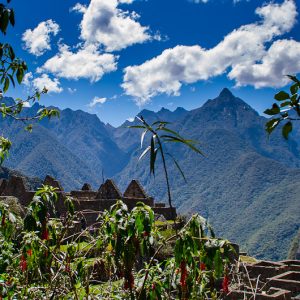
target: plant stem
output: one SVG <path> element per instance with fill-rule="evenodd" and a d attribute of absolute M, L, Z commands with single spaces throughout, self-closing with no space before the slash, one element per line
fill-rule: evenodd
<path fill-rule="evenodd" d="M 163 167 L 165 175 L 166 183 L 167 183 L 168 199 L 169 204 L 170 208 L 173 208 L 172 203 L 171 193 L 169 179 L 168 172 L 166 164 L 164 152 L 162 144 L 157 134 L 157 140 L 160 148 L 161 158 L 162 156 Z"/>

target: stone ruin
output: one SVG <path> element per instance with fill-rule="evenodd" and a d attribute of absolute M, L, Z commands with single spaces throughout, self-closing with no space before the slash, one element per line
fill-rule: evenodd
<path fill-rule="evenodd" d="M 56 188 L 59 200 L 57 204 L 57 210 L 59 215 L 66 213 L 63 201 L 67 196 L 71 196 L 73 198 L 76 211 L 81 211 L 86 221 L 87 225 L 91 225 L 95 223 L 99 214 L 113 205 L 119 200 L 121 200 L 127 205 L 129 209 L 133 209 L 138 202 L 142 202 L 151 207 L 156 215 L 161 215 L 168 220 L 174 220 L 177 216 L 175 208 L 166 207 L 164 203 L 155 203 L 154 199 L 146 194 L 143 188 L 137 180 L 132 180 L 123 195 L 111 178 L 107 180 L 99 187 L 98 191 L 94 191 L 87 182 L 83 185 L 81 190 L 72 191 L 69 193 L 64 191 L 60 183 L 51 176 L 47 175 L 44 180 L 43 184 L 50 185 Z M 21 205 L 26 206 L 30 203 L 36 191 L 29 191 L 23 177 L 11 176 L 9 180 L 3 179 L 0 185 L 0 196 L 13 196 L 19 199 Z"/>
<path fill-rule="evenodd" d="M 240 280 L 244 284 L 240 284 L 237 288 L 233 290 L 226 296 L 225 300 L 231 299 L 238 300 L 238 299 L 275 300 L 295 300 L 300 299 L 300 260 L 285 260 L 280 262 L 266 261 L 258 261 L 254 263 L 239 263 L 239 273 L 241 276 Z"/>

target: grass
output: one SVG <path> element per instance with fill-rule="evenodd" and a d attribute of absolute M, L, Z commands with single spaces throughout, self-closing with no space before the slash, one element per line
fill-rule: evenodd
<path fill-rule="evenodd" d="M 240 261 L 244 263 L 253 264 L 258 262 L 258 260 L 253 257 L 247 256 L 245 256 L 241 255 L 240 257 Z"/>

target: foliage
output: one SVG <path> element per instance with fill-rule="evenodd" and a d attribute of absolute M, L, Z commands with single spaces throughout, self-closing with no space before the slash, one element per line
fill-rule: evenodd
<path fill-rule="evenodd" d="M 155 165 L 158 152 L 162 160 L 166 183 L 167 187 L 168 195 L 169 206 L 172 207 L 172 201 L 170 185 L 166 159 L 167 154 L 173 161 L 175 165 L 186 182 L 185 176 L 180 166 L 175 158 L 169 153 L 165 151 L 164 145 L 167 143 L 179 143 L 188 147 L 195 152 L 203 156 L 203 153 L 195 146 L 196 142 L 192 140 L 189 140 L 184 138 L 176 132 L 167 127 L 170 122 L 161 121 L 157 121 L 149 125 L 143 117 L 136 116 L 137 120 L 141 122 L 142 125 L 133 125 L 128 128 L 144 129 L 141 136 L 141 148 L 143 148 L 144 139 L 147 133 L 151 133 L 150 144 L 142 153 L 139 158 L 139 160 L 143 158 L 147 153 L 150 153 L 150 174 L 155 175 Z M 162 132 L 162 134 L 159 133 Z"/>
<path fill-rule="evenodd" d="M 293 131 L 293 121 L 300 120 L 300 95 L 299 93 L 300 83 L 299 79 L 295 76 L 288 75 L 289 79 L 293 82 L 289 89 L 290 93 L 283 91 L 278 92 L 274 97 L 277 102 L 273 104 L 271 108 L 264 111 L 265 114 L 269 115 L 274 117 L 266 123 L 266 130 L 270 135 L 273 131 L 279 124 L 284 123 L 282 127 L 282 134 L 285 139 L 288 139 L 289 134 Z"/>
<path fill-rule="evenodd" d="M 33 95 L 29 96 L 25 100 L 18 97 L 12 105 L 6 105 L 2 94 L 7 92 L 11 83 L 14 88 L 16 83 L 21 84 L 28 69 L 26 63 L 22 60 L 16 57 L 13 47 L 7 43 L 0 43 L 0 87 L 1 85 L 0 94 L 0 112 L 3 118 L 8 117 L 24 122 L 26 125 L 26 130 L 32 131 L 32 124 L 28 123 L 34 120 L 40 120 L 46 117 L 51 118 L 59 115 L 58 110 L 44 108 L 39 111 L 33 116 L 25 116 L 21 115 L 25 104 L 31 102 L 33 103 L 39 100 L 41 95 L 47 93 L 46 86 L 42 91 L 36 90 Z M 6 0 L 7 4 L 0 3 L 0 30 L 2 34 L 6 35 L 9 25 L 14 26 L 15 24 L 15 18 L 14 9 L 7 7 L 12 0 Z M 11 147 L 11 142 L 7 139 L 3 137 L 0 137 L 0 165 L 7 156 Z"/>
<path fill-rule="evenodd" d="M 44 185 L 36 193 L 32 201 L 27 208 L 27 213 L 24 220 L 10 212 L 8 205 L 0 203 L 0 240 L 2 246 L 0 250 L 0 297 L 7 299 L 22 298 L 71 299 L 104 299 L 204 299 L 209 297 L 216 298 L 220 293 L 220 288 L 217 283 L 218 279 L 226 275 L 231 248 L 227 241 L 216 239 L 211 229 L 203 218 L 197 215 L 193 216 L 179 232 L 166 238 L 162 237 L 154 221 L 154 214 L 151 208 L 140 202 L 131 212 L 121 200 L 99 216 L 94 233 L 90 233 L 90 227 L 71 235 L 71 230 L 75 221 L 81 219 L 81 212 L 75 212 L 72 199 L 66 198 L 64 202 L 66 214 L 58 219 L 51 217 L 55 215 L 55 203 L 60 200 L 54 188 Z M 170 243 L 175 246 L 173 256 L 157 260 L 162 249 Z"/>

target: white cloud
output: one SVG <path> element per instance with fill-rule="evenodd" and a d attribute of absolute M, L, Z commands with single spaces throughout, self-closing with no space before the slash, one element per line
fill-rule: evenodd
<path fill-rule="evenodd" d="M 78 2 L 75 6 L 70 9 L 70 11 L 73 11 L 81 13 L 85 13 L 87 9 L 87 8 L 86 6 L 79 3 Z"/>
<path fill-rule="evenodd" d="M 275 37 L 279 36 L 291 30 L 295 23 L 297 14 L 296 6 L 293 0 L 285 0 L 281 5 L 273 3 L 257 8 L 256 13 L 262 18 L 261 22 L 245 25 L 229 33 L 221 42 L 211 49 L 205 49 L 198 45 L 192 46 L 177 46 L 173 48 L 164 50 L 162 54 L 138 66 L 130 66 L 124 69 L 124 80 L 122 85 L 126 94 L 134 97 L 138 105 L 143 105 L 156 95 L 163 93 L 170 95 L 179 95 L 182 84 L 188 84 L 218 76 L 229 70 L 229 78 L 236 80 L 237 85 L 251 84 L 260 88 L 260 82 L 264 82 L 263 86 L 277 86 L 279 82 L 284 84 L 284 76 L 286 71 L 300 72 L 300 68 L 298 63 L 288 68 L 279 68 L 279 66 L 288 65 L 300 56 L 299 43 L 295 41 L 277 41 L 266 50 L 267 45 L 273 42 Z M 270 78 L 270 74 L 275 68 L 277 72 Z"/>
<path fill-rule="evenodd" d="M 37 69 L 37 72 L 49 72 L 59 77 L 77 80 L 81 78 L 85 78 L 90 80 L 91 82 L 95 82 L 101 79 L 104 74 L 110 72 L 117 70 L 117 63 L 116 61 L 118 57 L 107 53 L 101 54 L 95 45 L 90 45 L 79 48 L 75 53 L 66 45 L 61 45 L 58 53 L 54 56 L 46 61 L 43 66 Z"/>
<path fill-rule="evenodd" d="M 129 117 L 127 120 L 127 121 L 132 122 L 134 122 L 135 118 L 136 117 Z"/>
<path fill-rule="evenodd" d="M 87 105 L 91 108 L 92 108 L 96 106 L 98 104 L 104 104 L 108 99 L 104 97 L 102 98 L 98 97 L 94 97 L 92 101 Z"/>
<path fill-rule="evenodd" d="M 53 93 L 61 93 L 63 90 L 58 79 L 56 78 L 51 79 L 48 75 L 49 74 L 43 74 L 39 77 L 34 78 L 33 74 L 30 72 L 25 75 L 23 80 L 23 84 L 30 88 L 33 88 L 38 90 L 41 91 L 45 88 L 44 87 L 48 90 L 48 94 Z"/>
<path fill-rule="evenodd" d="M 256 88 L 271 87 L 281 87 L 287 84 L 289 81 L 287 77 L 282 75 L 291 74 L 297 74 L 300 70 L 300 62 L 299 58 L 300 54 L 300 43 L 293 40 L 279 40 L 274 42 L 263 57 L 260 63 L 248 64 L 238 64 L 228 75 L 230 79 L 235 79 L 237 83 L 237 86 L 252 85 Z"/>
<path fill-rule="evenodd" d="M 22 41 L 26 42 L 25 43 L 24 48 L 29 51 L 28 52 L 37 56 L 40 56 L 45 53 L 46 50 L 50 50 L 51 49 L 50 40 L 50 36 L 51 34 L 55 36 L 59 31 L 59 25 L 52 20 L 51 19 L 46 21 L 39 23 L 37 27 L 32 30 L 28 29 L 23 33 L 22 37 Z"/>
<path fill-rule="evenodd" d="M 31 85 L 31 82 L 33 78 L 32 72 L 29 72 L 25 74 L 22 81 L 23 84 L 28 87 L 29 86 Z"/>
<path fill-rule="evenodd" d="M 24 103 L 23 101 L 23 106 L 24 108 L 28 108 L 32 106 L 31 105 L 30 102 L 26 101 Z"/>
<path fill-rule="evenodd" d="M 90 44 L 90 43 L 104 46 L 105 50 L 109 52 L 123 49 L 137 43 L 142 43 L 151 39 L 152 38 L 149 32 L 149 27 L 142 26 L 137 20 L 140 16 L 134 12 L 130 13 L 119 8 L 118 5 L 122 3 L 130 4 L 134 0 L 91 0 L 89 5 L 86 9 L 77 3 L 73 9 L 74 10 L 83 12 L 83 18 L 80 26 L 81 28 L 81 37 L 86 43 Z M 158 39 L 159 35 L 156 35 L 155 39 Z"/>
<path fill-rule="evenodd" d="M 77 90 L 76 88 L 73 89 L 69 87 L 68 89 L 67 87 L 67 89 L 70 94 L 74 94 Z"/>

